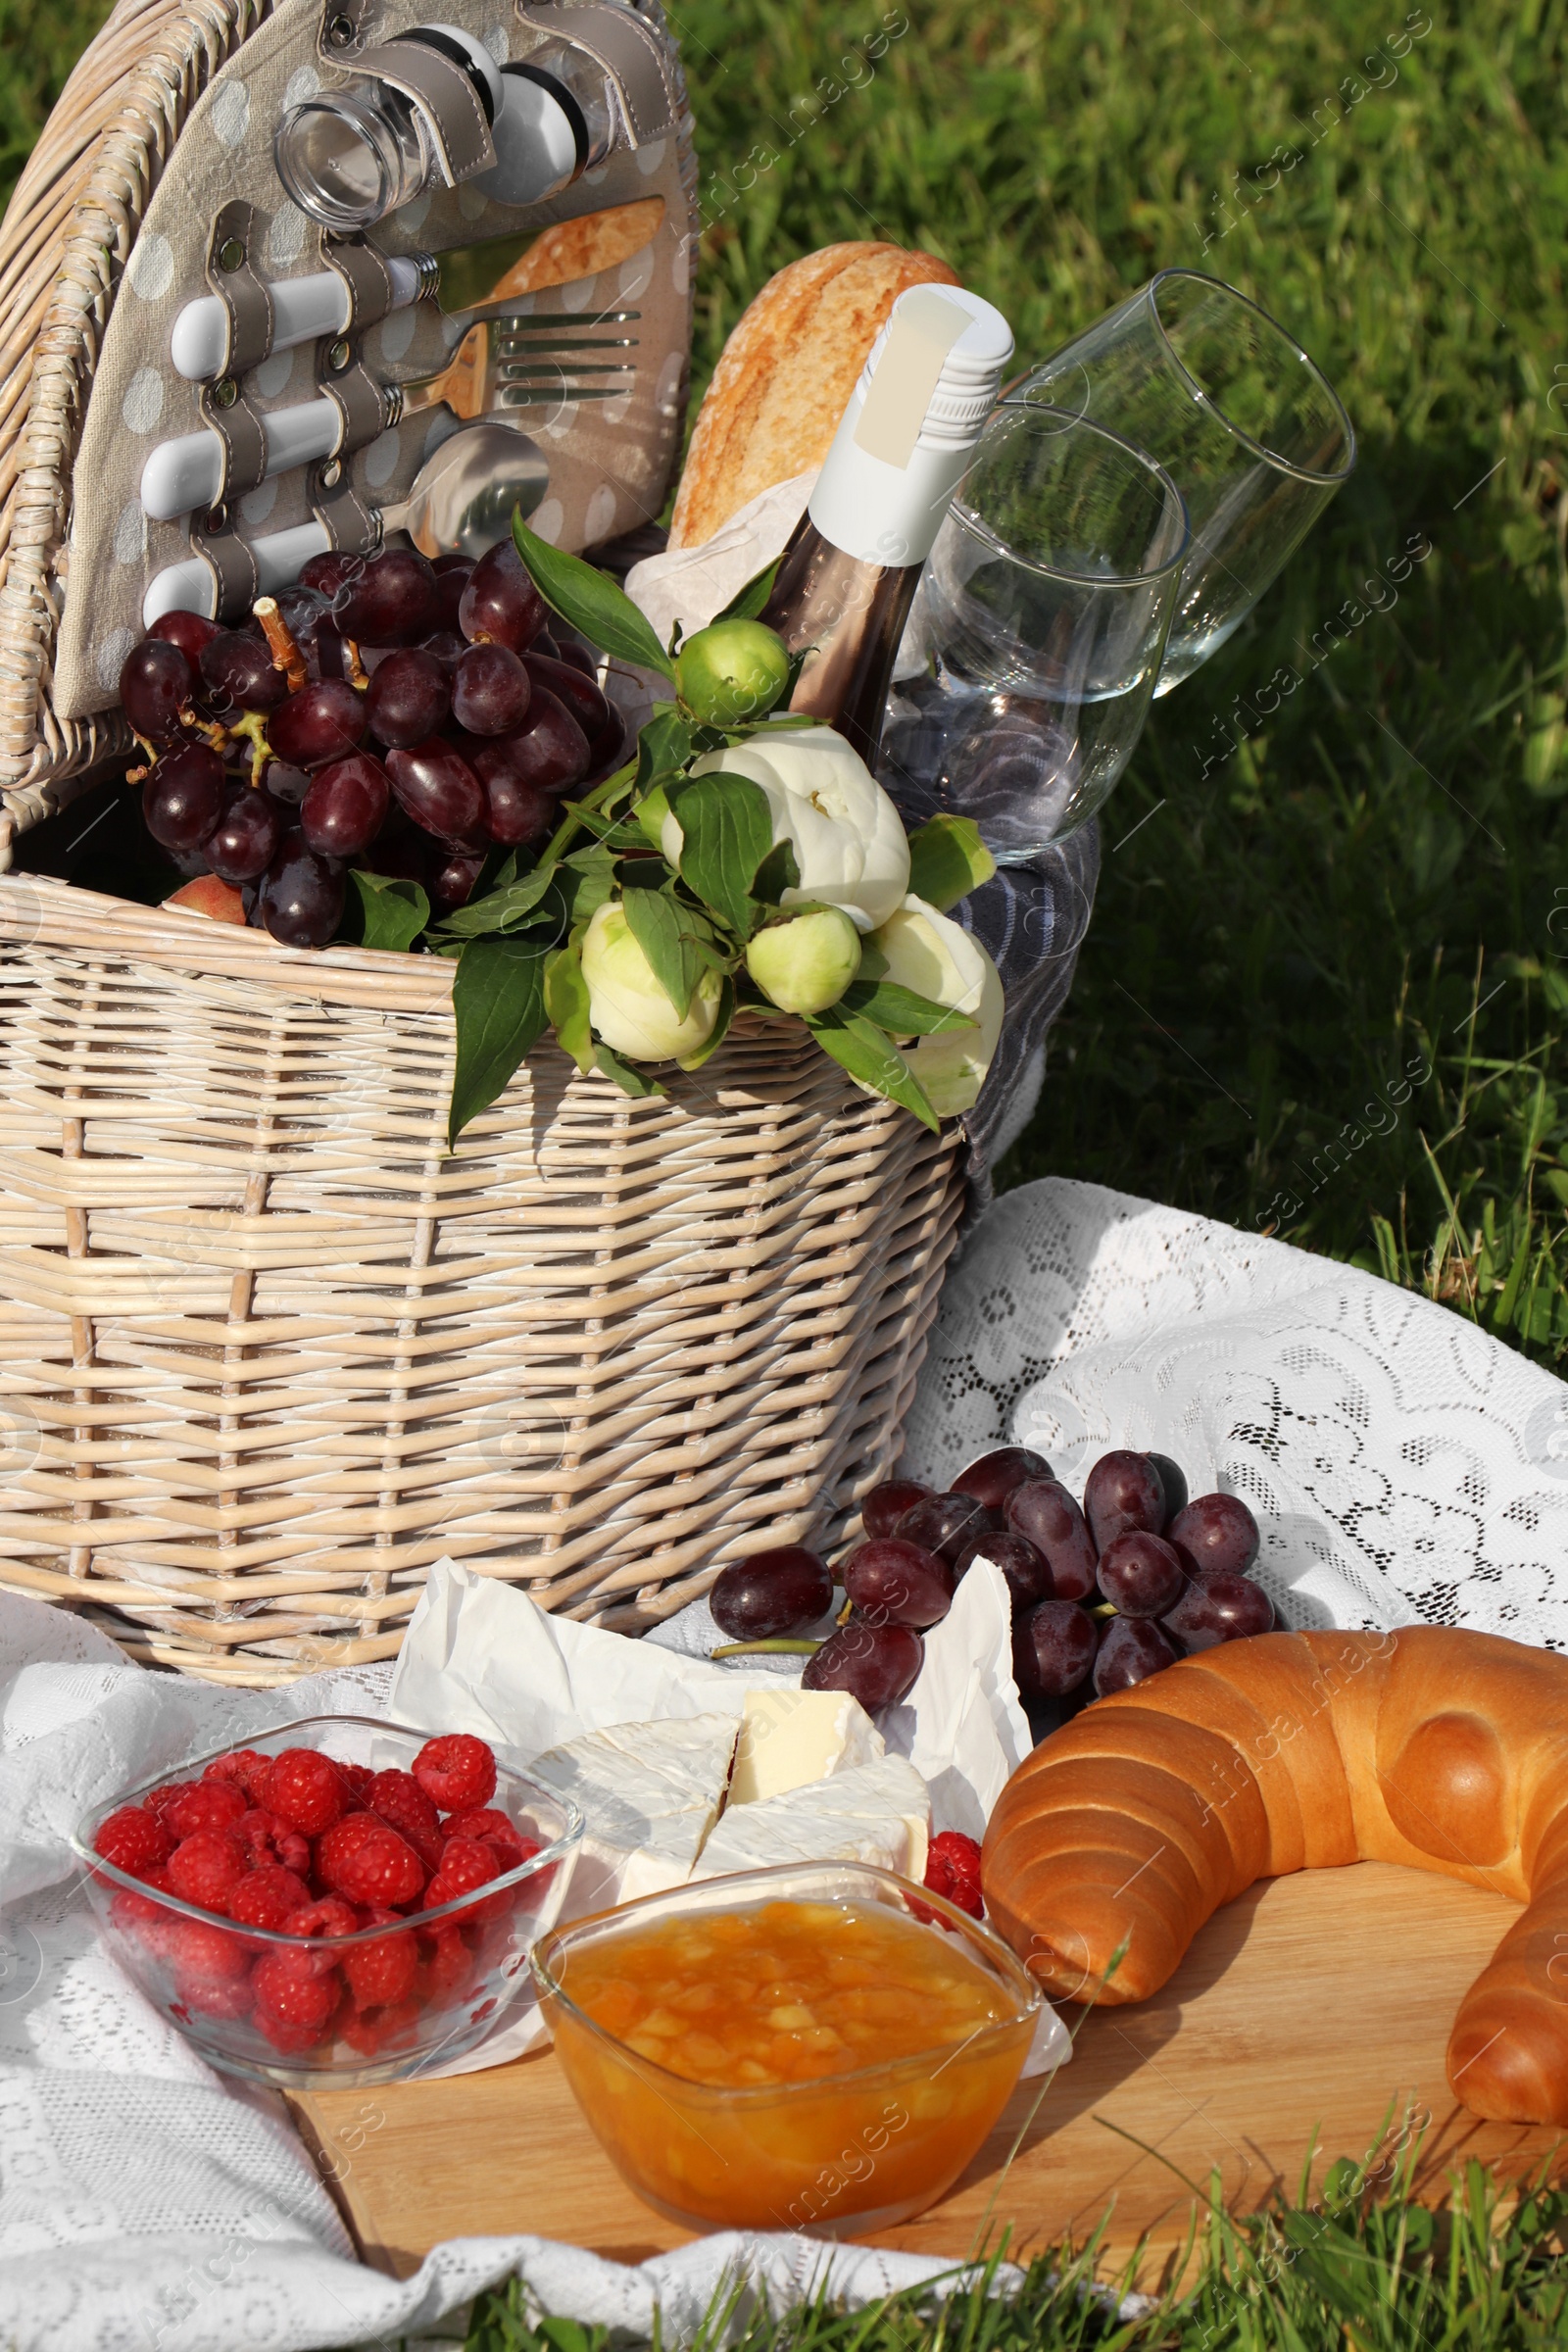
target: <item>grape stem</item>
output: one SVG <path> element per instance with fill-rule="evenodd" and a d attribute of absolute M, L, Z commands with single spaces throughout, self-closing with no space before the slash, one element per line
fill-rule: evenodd
<path fill-rule="evenodd" d="M 812 1656 L 823 1644 L 816 1640 L 790 1638 L 772 1638 L 723 1645 L 710 1652 L 710 1657 L 716 1659 L 753 1654 L 798 1655 Z"/>
<path fill-rule="evenodd" d="M 230 734 L 220 722 L 199 717 L 187 704 L 179 712 L 180 723 L 191 730 L 221 758 L 230 748 Z"/>
<path fill-rule="evenodd" d="M 273 597 L 264 595 L 255 602 L 252 609 L 266 635 L 274 667 L 284 672 L 290 693 L 299 693 L 309 681 L 306 661 Z"/>
<path fill-rule="evenodd" d="M 230 730 L 231 737 L 244 737 L 252 746 L 251 785 L 259 788 L 266 764 L 274 757 L 265 732 L 265 713 L 245 711 Z"/>
<path fill-rule="evenodd" d="M 367 691 L 369 683 L 369 674 L 365 670 L 357 642 L 344 636 L 341 642 L 349 672 L 349 681 L 355 689 L 361 692 Z"/>

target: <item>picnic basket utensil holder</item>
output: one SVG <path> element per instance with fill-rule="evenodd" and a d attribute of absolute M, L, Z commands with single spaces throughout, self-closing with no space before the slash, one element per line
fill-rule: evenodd
<path fill-rule="evenodd" d="M 964 1197 L 961 1140 L 858 1091 L 800 1027 L 742 1020 L 707 1068 L 635 1102 L 542 1041 L 500 1101 L 445 1152 L 453 1043 L 450 963 L 349 950 L 288 952 L 262 935 L 118 901 L 31 872 L 0 873 L 0 1585 L 74 1608 L 144 1661 L 249 1686 L 395 1654 L 430 1564 L 446 1553 L 568 1614 L 637 1632 L 703 1591 L 723 1561 L 768 1543 L 839 1543 L 894 1455 Z M 118 711 L 62 720 L 50 698 L 72 464 L 101 340 L 146 202 L 206 81 L 270 12 L 246 0 L 123 0 L 73 73 L 0 232 L 0 870 L 23 833 L 63 807 L 130 743 Z"/>

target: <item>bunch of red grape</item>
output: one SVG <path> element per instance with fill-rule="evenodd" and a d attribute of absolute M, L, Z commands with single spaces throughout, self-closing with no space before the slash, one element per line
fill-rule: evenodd
<path fill-rule="evenodd" d="M 940 1494 L 912 1481 L 888 1481 L 868 1493 L 860 1505 L 865 1536 L 839 1568 L 850 1614 L 808 1659 L 802 1687 L 845 1690 L 871 1712 L 902 1700 L 915 1682 L 923 1656 L 921 1634 L 947 1616 L 958 1581 L 978 1558 L 999 1567 L 1012 1596 L 1014 1676 L 1026 1701 L 1063 1698 L 1091 1684 L 1096 1696 L 1128 1687 L 1194 1651 L 1271 1629 L 1275 1616 L 1266 1592 L 1246 1574 L 1259 1550 L 1257 1522 L 1237 1496 L 1217 1493 L 1191 1500 L 1178 1465 L 1161 1454 L 1117 1450 L 1099 1458 L 1089 1475 L 1081 1508 L 1042 1457 L 1025 1447 L 1005 1447 L 982 1456 Z M 738 1643 L 800 1637 L 819 1622 L 832 1602 L 834 1579 L 823 1561 L 804 1546 L 788 1546 L 741 1559 L 721 1572 L 708 1598 L 716 1624 Z"/>
<path fill-rule="evenodd" d="M 185 611 L 163 615 L 127 656 L 119 678 L 122 707 L 151 758 L 141 785 L 146 829 L 188 881 L 207 874 L 242 890 L 244 917 L 289 946 L 322 946 L 339 931 L 349 867 L 420 883 L 438 913 L 464 904 L 492 849 L 535 846 L 555 828 L 560 795 L 610 774 L 623 756 L 625 727 L 597 683 L 595 655 L 546 629 L 547 609 L 510 540 L 477 561 L 392 550 L 368 559 L 336 552 L 309 559 L 297 582 L 233 629 Z"/>

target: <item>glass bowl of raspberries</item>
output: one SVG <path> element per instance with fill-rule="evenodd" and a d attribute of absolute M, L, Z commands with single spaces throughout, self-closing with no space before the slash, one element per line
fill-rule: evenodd
<path fill-rule="evenodd" d="M 74 1838 L 103 1938 L 144 1994 L 217 2069 L 275 2086 L 319 2088 L 382 2082 L 438 2067 L 468 2052 L 494 2033 L 516 1992 L 526 1987 L 529 1947 L 561 1915 L 584 1824 L 575 1805 L 501 1764 L 485 1741 L 466 1734 L 435 1736 L 350 1714 L 299 1720 L 127 1789 L 86 1816 Z"/>

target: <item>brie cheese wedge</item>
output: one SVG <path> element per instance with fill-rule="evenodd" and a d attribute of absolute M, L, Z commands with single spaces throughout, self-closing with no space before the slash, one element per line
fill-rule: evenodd
<path fill-rule="evenodd" d="M 694 1876 L 702 1879 L 780 1864 L 833 1860 L 855 1860 L 885 1868 L 918 1882 L 923 1879 L 929 1839 L 930 1800 L 926 1784 L 906 1758 L 885 1755 L 769 1798 L 730 1807 L 707 1840 Z"/>
<path fill-rule="evenodd" d="M 739 1728 L 737 1716 L 708 1715 L 608 1728 L 565 1742 L 538 1757 L 526 1768 L 531 1776 L 573 1800 L 585 1815 L 585 1831 L 575 1864 L 566 1916 L 580 1916 L 686 1883 L 718 1813 L 730 1776 Z"/>
<path fill-rule="evenodd" d="M 875 1761 L 885 1753 L 884 1741 L 859 1702 L 843 1690 L 760 1690 L 747 1691 L 729 1801 L 730 1805 L 764 1801 L 846 1769 Z"/>

